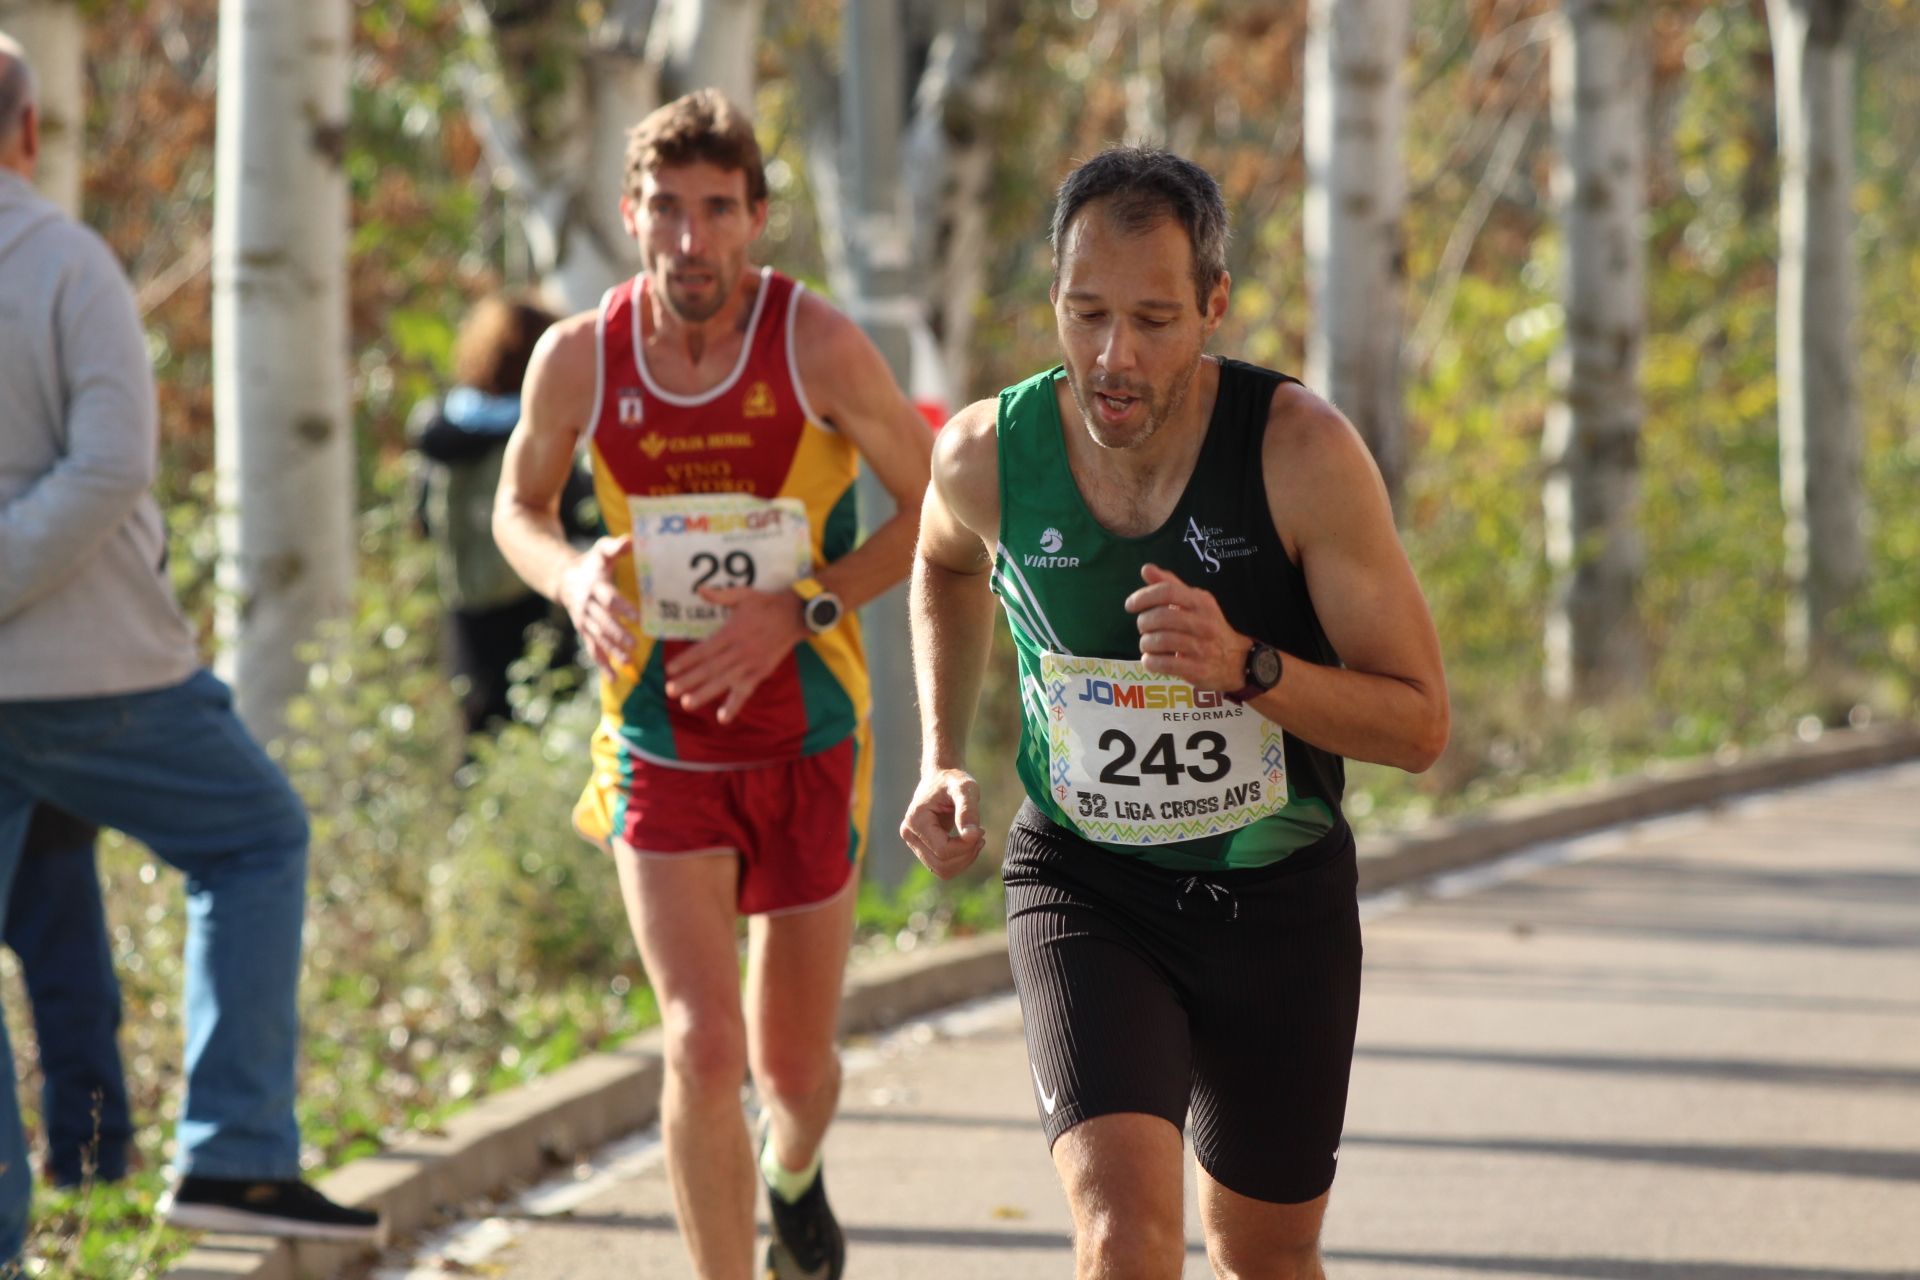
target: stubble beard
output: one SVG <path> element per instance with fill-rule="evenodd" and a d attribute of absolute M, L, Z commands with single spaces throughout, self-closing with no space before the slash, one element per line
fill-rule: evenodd
<path fill-rule="evenodd" d="M 682 323 L 699 324 L 711 319 L 723 309 L 739 281 L 739 272 L 729 272 L 724 263 L 702 263 L 696 264 L 713 275 L 714 287 L 710 298 L 699 301 L 689 299 L 677 290 L 671 281 L 672 266 L 664 263 L 653 270 L 659 296 L 673 316 Z"/>
<path fill-rule="evenodd" d="M 1095 374 L 1084 380 L 1069 370 L 1069 387 L 1089 435 L 1102 448 L 1116 450 L 1139 448 L 1151 441 L 1184 404 L 1205 351 L 1196 349 L 1183 374 L 1171 381 L 1164 391 Z M 1145 408 L 1144 420 L 1131 436 L 1116 436 L 1100 421 L 1090 400 L 1096 392 L 1111 392 L 1137 397 Z"/>

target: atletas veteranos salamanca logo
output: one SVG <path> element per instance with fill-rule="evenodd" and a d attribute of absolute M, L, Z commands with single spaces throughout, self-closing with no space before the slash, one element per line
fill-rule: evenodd
<path fill-rule="evenodd" d="M 1021 558 L 1024 565 L 1030 568 L 1076 568 L 1080 565 L 1079 557 L 1059 554 L 1064 549 L 1064 537 L 1057 528 L 1049 527 L 1044 530 L 1039 539 L 1039 545 L 1043 554 L 1024 553 Z"/>
<path fill-rule="evenodd" d="M 1194 517 L 1190 516 L 1183 540 L 1193 552 L 1208 573 L 1218 573 L 1221 569 L 1223 560 L 1251 556 L 1258 548 L 1244 536 L 1228 535 L 1222 527 L 1203 525 Z"/>

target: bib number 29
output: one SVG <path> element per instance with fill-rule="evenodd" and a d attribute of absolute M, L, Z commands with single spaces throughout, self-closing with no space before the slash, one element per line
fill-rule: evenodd
<path fill-rule="evenodd" d="M 726 553 L 724 557 L 708 552 L 699 552 L 690 559 L 690 571 L 696 575 L 693 585 L 696 591 L 711 585 L 723 587 L 750 587 L 755 583 L 756 567 L 752 555 L 742 549 Z M 716 583 L 715 579 L 725 573 L 725 579 Z"/>
<path fill-rule="evenodd" d="M 1183 775 L 1195 782 L 1210 783 L 1225 777 L 1232 767 L 1223 734 L 1201 730 L 1188 736 L 1181 753 L 1171 732 L 1159 734 L 1148 746 L 1143 757 L 1134 737 L 1118 729 L 1108 729 L 1101 736 L 1098 743 L 1101 753 L 1114 753 L 1097 776 L 1101 782 L 1122 786 L 1142 786 L 1141 774 L 1154 774 L 1163 778 L 1167 785 L 1178 785 Z M 1126 771 L 1139 756 L 1138 773 Z"/>

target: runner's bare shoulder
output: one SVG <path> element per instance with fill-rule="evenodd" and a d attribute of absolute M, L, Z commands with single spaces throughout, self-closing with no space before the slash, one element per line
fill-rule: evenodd
<path fill-rule="evenodd" d="M 1300 563 L 1299 544 L 1302 534 L 1327 525 L 1323 516 L 1386 505 L 1384 486 L 1368 448 L 1354 427 L 1336 407 L 1304 386 L 1287 382 L 1276 389 L 1270 408 L 1262 458 L 1270 508 L 1289 557 Z"/>
<path fill-rule="evenodd" d="M 884 361 L 863 330 L 846 313 L 810 289 L 803 289 L 794 307 L 791 336 L 795 373 L 802 381 L 809 402 L 836 428 L 840 426 L 836 413 L 859 389 L 854 383 L 878 369 L 885 370 Z"/>
<path fill-rule="evenodd" d="M 962 523 L 990 545 L 997 539 L 1000 514 L 997 433 L 998 399 L 983 399 L 960 409 L 938 433 L 934 447 L 933 482 L 945 507 Z"/>
<path fill-rule="evenodd" d="M 597 313 L 589 310 L 561 319 L 546 330 L 537 342 L 528 366 L 523 392 L 523 428 L 538 432 L 580 432 L 589 427 L 598 375 L 598 344 Z"/>

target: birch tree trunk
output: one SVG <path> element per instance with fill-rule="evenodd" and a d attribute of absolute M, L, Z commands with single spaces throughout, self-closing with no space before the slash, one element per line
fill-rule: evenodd
<path fill-rule="evenodd" d="M 1855 598 L 1866 572 L 1861 429 L 1857 412 L 1850 335 L 1854 310 L 1854 264 L 1852 246 L 1853 126 L 1852 55 L 1847 28 L 1857 8 L 1850 0 L 1769 0 L 1781 157 L 1780 230 L 1777 367 L 1782 498 L 1786 516 L 1786 564 L 1790 581 L 1788 644 L 1796 661 L 1826 666 L 1845 662 L 1836 633 L 1837 612 Z"/>
<path fill-rule="evenodd" d="M 216 455 L 222 548 L 220 631 L 223 669 L 236 688 L 238 710 L 256 736 L 270 740 L 283 730 L 285 703 L 306 685 L 307 662 L 299 654 L 323 620 L 345 614 L 352 598 L 354 497 L 345 293 L 347 198 L 342 164 L 346 123 L 350 8 L 346 0 L 222 0 L 217 118 L 214 286 Z"/>
<path fill-rule="evenodd" d="M 1544 497 L 1548 557 L 1556 580 L 1546 628 L 1546 684 L 1554 697 L 1600 698 L 1631 682 L 1644 668 L 1644 646 L 1634 600 L 1644 554 L 1635 523 L 1638 494 L 1638 445 L 1643 413 L 1639 374 L 1645 327 L 1644 266 L 1644 5 L 1630 0 L 1563 0 L 1552 42 L 1553 115 L 1558 148 L 1552 187 L 1562 233 L 1565 336 L 1552 364 L 1556 399 L 1548 415 L 1544 447 L 1547 476 Z"/>
<path fill-rule="evenodd" d="M 0 28 L 12 35 L 26 52 L 38 84 L 37 103 L 41 141 L 35 184 L 38 191 L 73 217 L 80 218 L 84 165 L 83 139 L 85 118 L 84 22 L 74 0 L 0 0 Z"/>
<path fill-rule="evenodd" d="M 917 27 L 901 51 L 925 48 L 924 60 L 914 67 L 895 54 L 897 73 L 915 88 L 904 126 L 902 163 L 896 180 L 905 193 L 910 252 L 907 288 L 919 303 L 920 345 L 932 342 L 939 368 L 930 372 L 923 360 L 914 360 L 915 391 L 956 406 L 973 398 L 971 344 L 990 251 L 987 243 L 995 160 L 989 117 L 999 108 L 1004 82 L 1001 42 L 1019 27 L 1018 0 L 931 0 L 906 7 L 903 16 Z M 843 300 L 859 293 L 851 241 L 860 227 L 845 186 L 852 134 L 845 126 L 844 80 L 823 50 L 801 45 L 791 66 L 808 124 L 808 173 L 818 210 L 830 292 Z"/>
<path fill-rule="evenodd" d="M 719 87 L 742 109 L 752 112 L 762 0 L 610 0 L 578 59 L 579 73 L 560 89 L 556 100 L 534 107 L 518 91 L 533 47 L 548 48 L 558 37 L 550 26 L 524 25 L 496 30 L 480 0 L 464 0 L 463 13 L 486 53 L 486 64 L 469 70 L 466 97 L 495 175 L 519 213 L 530 259 L 544 290 L 569 312 L 594 308 L 607 288 L 639 270 L 640 260 L 619 216 L 627 132 L 662 102 L 707 84 Z"/>
<path fill-rule="evenodd" d="M 717 87 L 739 108 L 752 114 L 756 84 L 754 54 L 759 45 L 763 0 L 662 0 L 649 44 L 649 54 L 660 69 L 660 98 L 664 102 L 704 87 Z"/>
<path fill-rule="evenodd" d="M 1306 381 L 1352 419 L 1371 450 L 1397 509 L 1406 467 L 1402 396 L 1402 336 L 1404 325 L 1405 265 L 1401 230 L 1404 195 L 1401 129 L 1404 101 L 1402 74 L 1408 36 L 1407 0 L 1311 0 L 1305 58 L 1305 151 L 1308 175 L 1304 230 L 1313 313 L 1308 337 Z"/>
<path fill-rule="evenodd" d="M 942 9 L 917 86 L 907 131 L 904 172 L 912 223 L 914 272 L 940 354 L 946 399 L 951 409 L 971 400 L 972 336 L 991 251 L 988 233 L 994 163 L 990 119 L 1003 91 L 1002 61 L 993 47 L 993 33 L 1014 30 L 1019 6 L 1011 0 L 950 0 Z"/>

